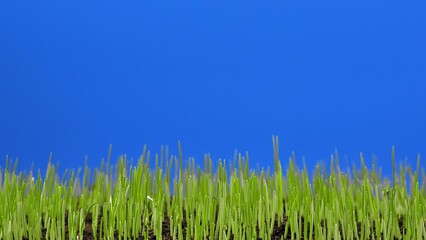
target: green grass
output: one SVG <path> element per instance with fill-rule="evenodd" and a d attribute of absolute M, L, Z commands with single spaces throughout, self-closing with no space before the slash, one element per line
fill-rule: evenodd
<path fill-rule="evenodd" d="M 35 178 L 32 173 L 16 173 L 16 166 L 0 169 L 0 239 L 84 239 L 83 233 L 90 232 L 95 239 L 148 239 L 152 238 L 189 239 L 377 239 L 426 239 L 426 193 L 425 184 L 419 184 L 419 173 L 425 174 L 420 167 L 420 155 L 415 170 L 403 165 L 397 168 L 392 148 L 392 179 L 385 179 L 374 164 L 368 171 L 361 153 L 361 169 L 340 170 L 337 153 L 331 157 L 329 174 L 317 165 L 310 181 L 306 166 L 302 169 L 296 168 L 294 156 L 290 158 L 288 169 L 282 170 L 278 150 L 278 138 L 273 137 L 274 169 L 255 171 L 249 170 L 248 155 L 238 154 L 232 162 L 219 161 L 214 172 L 212 160 L 206 155 L 204 161 L 204 169 L 196 166 L 192 158 L 184 162 L 180 145 L 178 157 L 170 156 L 163 148 L 161 153 L 154 156 L 156 167 L 150 167 L 150 152 L 145 149 L 136 166 L 129 165 L 124 155 L 113 168 L 109 162 L 94 170 L 84 167 L 82 176 L 80 171 L 69 171 L 60 179 L 53 165 L 49 162 L 44 179 L 39 174 Z M 90 214 L 92 221 L 87 221 Z"/>

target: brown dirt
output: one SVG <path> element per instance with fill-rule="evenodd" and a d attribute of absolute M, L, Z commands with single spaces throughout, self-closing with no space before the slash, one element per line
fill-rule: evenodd
<path fill-rule="evenodd" d="M 275 218 L 274 226 L 271 237 L 271 240 L 280 240 L 282 236 L 284 236 L 286 226 L 288 219 L 285 214 L 283 217 L 283 222 L 279 223 L 277 215 Z M 86 215 L 85 223 L 85 227 L 83 231 L 83 240 L 95 240 L 92 227 L 93 220 L 91 211 Z M 162 239 L 169 240 L 173 239 L 170 233 L 170 219 L 165 210 L 164 219 L 162 223 Z M 148 238 L 145 239 L 142 233 L 138 233 L 135 239 L 139 240 L 155 240 L 156 238 L 152 229 L 148 230 Z M 182 227 L 183 239 L 186 239 L 186 229 L 187 225 L 186 220 L 186 213 L 183 209 L 183 216 Z M 371 233 L 368 239 L 378 239 L 375 222 L 373 222 L 373 226 L 370 230 Z M 404 220 L 403 216 L 398 217 L 398 224 L 401 234 L 406 230 L 403 224 Z M 65 216 L 65 238 L 69 239 L 68 226 L 68 214 L 66 211 Z M 301 231 L 302 235 L 300 239 L 304 239 L 303 233 L 304 231 L 305 220 L 302 215 L 301 220 L 302 227 Z M 102 206 L 99 211 L 98 222 L 99 227 L 103 217 Z M 42 227 L 41 240 L 46 240 L 46 228 Z M 327 230 L 324 219 L 318 225 L 327 232 Z M 339 229 L 340 237 L 344 240 L 341 223 L 339 223 Z M 114 240 L 119 240 L 119 234 L 118 230 L 115 230 L 114 235 Z M 357 231 L 359 235 L 361 232 L 361 223 L 357 221 Z M 289 227 L 286 239 L 291 239 L 292 230 Z M 256 226 L 256 231 L 258 235 L 257 239 L 260 240 L 259 233 L 260 229 Z M 97 236 L 101 235 L 101 230 L 98 226 L 97 232 Z M 314 228 L 313 239 L 315 239 L 315 229 L 316 223 L 314 223 Z M 233 234 L 231 234 L 229 239 L 233 240 L 234 238 Z M 216 221 L 218 214 L 218 207 L 216 210 Z M 128 239 L 133 239 L 133 234 Z M 308 236 L 310 235 L 310 231 L 308 228 Z M 104 230 L 101 236 L 105 236 Z M 380 239 L 385 238 L 381 234 Z M 23 240 L 27 240 L 29 239 L 24 237 Z M 286 205 L 285 200 L 282 204 Z M 355 216 L 357 220 L 359 217 Z M 195 210 L 193 214 L 196 214 Z M 44 226 L 43 220 L 42 225 Z M 309 221 L 308 225 L 310 225 Z"/>
<path fill-rule="evenodd" d="M 271 239 L 278 240 L 283 236 L 285 232 L 285 227 L 287 222 L 287 218 L 285 215 L 283 223 L 278 223 L 278 218 L 276 217 L 272 234 Z M 90 212 L 85 219 L 85 227 L 83 231 L 83 240 L 94 240 L 94 236 L 92 228 L 93 218 Z M 173 239 L 170 233 L 170 222 L 169 218 L 166 214 L 164 220 L 162 224 L 162 239 L 170 240 Z M 371 231 L 370 239 L 377 239 L 375 224 L 373 224 Z M 405 229 L 403 225 L 403 216 L 398 220 L 401 233 Z M 186 237 L 186 227 L 185 212 L 184 215 L 183 225 L 183 230 L 184 240 Z M 150 230 L 148 234 L 148 240 L 155 240 L 156 238 L 152 230 Z M 42 240 L 46 239 L 46 230 L 43 226 L 42 230 L 42 234 L 41 238 Z M 65 231 L 66 239 L 68 239 L 68 231 L 67 220 L 65 223 Z M 102 212 L 101 210 L 97 220 L 99 226 L 102 219 Z M 140 232 L 136 238 L 136 239 L 141 240 L 146 240 Z M 321 220 L 320 226 L 325 229 L 325 222 Z M 114 235 L 114 239 L 118 239 L 118 231 L 116 230 Z M 361 225 L 362 224 L 358 223 L 358 232 L 361 233 Z M 290 239 L 291 229 L 289 229 L 288 234 L 286 239 Z M 339 223 L 340 232 L 342 239 L 343 237 L 341 229 L 341 225 Z M 98 235 L 101 233 L 99 227 L 96 234 Z M 302 226 L 304 226 L 304 219 L 302 216 Z M 230 235 L 230 239 L 234 239 L 234 235 Z M 128 238 L 133 240 L 133 235 Z M 23 238 L 24 240 L 28 240 L 28 238 Z M 67 215 L 66 213 L 65 219 L 67 219 Z M 257 227 L 257 233 L 259 230 Z M 103 237 L 104 235 L 103 231 L 102 233 Z M 301 239 L 304 239 L 302 235 Z M 262 239 L 258 237 L 257 239 Z M 312 237 L 315 239 L 315 236 Z M 380 237 L 383 239 L 383 236 Z M 303 227 L 302 232 L 303 234 Z M 309 236 L 309 229 L 308 234 Z M 315 223 L 314 226 L 315 229 Z"/>

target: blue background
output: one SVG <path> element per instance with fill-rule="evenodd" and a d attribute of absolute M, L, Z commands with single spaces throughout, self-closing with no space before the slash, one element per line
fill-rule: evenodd
<path fill-rule="evenodd" d="M 137 159 L 145 143 L 152 152 L 158 152 L 161 145 L 168 145 L 172 153 L 177 154 L 177 141 L 181 140 L 185 158 L 194 156 L 201 165 L 204 152 L 215 158 L 233 159 L 234 150 L 249 151 L 251 166 L 273 167 L 271 138 L 273 134 L 280 136 L 280 155 L 284 166 L 293 150 L 300 161 L 305 156 L 309 170 L 319 161 L 327 161 L 336 148 L 340 152 L 341 164 L 359 162 L 359 152 L 363 152 L 369 164 L 375 154 L 385 173 L 391 175 L 391 146 L 395 145 L 398 162 L 408 158 L 408 163 L 415 167 L 417 153 L 425 154 L 426 118 L 426 1 L 342 0 L 307 1 L 284 0 L 280 1 L 123 1 L 22 1 L 3 0 L 0 4 L 0 163 L 4 170 L 5 156 L 20 158 L 19 169 L 45 169 L 49 156 L 53 151 L 53 163 L 60 162 L 61 169 L 82 167 L 87 154 L 90 167 L 97 167 L 107 155 L 109 144 L 113 144 L 113 161 L 122 153 Z"/>

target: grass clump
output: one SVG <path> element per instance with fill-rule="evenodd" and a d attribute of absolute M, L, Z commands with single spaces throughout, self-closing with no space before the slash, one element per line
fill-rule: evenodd
<path fill-rule="evenodd" d="M 247 155 L 236 154 L 233 163 L 219 160 L 217 170 L 213 172 L 212 161 L 207 154 L 204 160 L 204 170 L 195 165 L 194 159 L 188 159 L 185 168 L 180 143 L 178 156 L 168 156 L 167 149 L 162 148 L 161 153 L 154 156 L 156 167 L 150 167 L 150 152 L 145 148 L 136 166 L 130 165 L 124 155 L 113 168 L 109 162 L 93 170 L 85 166 L 81 180 L 80 171 L 69 171 L 60 180 L 54 165 L 49 162 L 44 180 L 39 172 L 36 179 L 32 173 L 19 173 L 7 166 L 0 171 L 0 239 L 200 239 L 426 239 L 426 193 L 425 184 L 419 184 L 420 175 L 420 155 L 415 172 L 408 166 L 400 165 L 399 172 L 395 165 L 394 150 L 392 150 L 392 182 L 384 178 L 374 165 L 368 171 L 361 153 L 361 169 L 342 171 L 339 166 L 337 153 L 331 157 L 330 172 L 326 173 L 318 164 L 310 180 L 307 168 L 298 169 L 295 164 L 295 156 L 290 157 L 288 169 L 282 171 L 278 148 L 278 138 L 273 137 L 274 170 L 249 171 Z"/>

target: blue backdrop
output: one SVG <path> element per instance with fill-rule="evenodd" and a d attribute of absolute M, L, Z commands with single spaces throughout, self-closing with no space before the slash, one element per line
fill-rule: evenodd
<path fill-rule="evenodd" d="M 54 163 L 60 162 L 61 169 L 82 167 L 86 154 L 91 167 L 99 166 L 101 158 L 106 157 L 109 144 L 113 144 L 113 160 L 123 153 L 137 159 L 145 143 L 151 151 L 157 152 L 161 145 L 169 145 L 172 153 L 177 153 L 177 141 L 181 140 L 185 157 L 194 156 L 201 165 L 204 152 L 215 158 L 232 159 L 235 149 L 249 152 L 252 166 L 273 167 L 271 138 L 274 133 L 280 137 L 280 155 L 284 166 L 293 150 L 300 160 L 303 156 L 311 170 L 318 161 L 328 162 L 329 156 L 338 148 L 342 163 L 359 162 L 359 152 L 363 152 L 369 163 L 374 153 L 388 176 L 391 169 L 391 146 L 395 145 L 398 160 L 407 160 L 414 167 L 418 153 L 425 154 L 426 118 L 426 1 L 342 0 L 308 1 L 140 1 L 136 2 L 96 1 L 5 1 L 0 2 L 0 164 L 4 170 L 5 156 L 20 159 L 20 169 L 40 168 L 44 171 L 51 151 Z"/>

